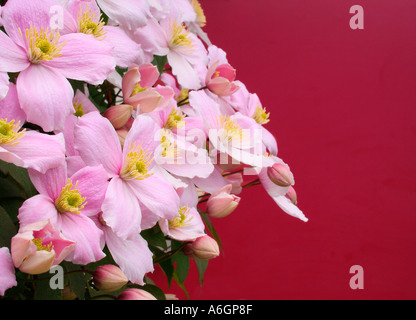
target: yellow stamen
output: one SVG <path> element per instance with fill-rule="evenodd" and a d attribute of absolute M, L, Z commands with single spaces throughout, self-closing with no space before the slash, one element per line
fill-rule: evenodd
<path fill-rule="evenodd" d="M 257 106 L 255 112 L 252 117 L 258 123 L 262 125 L 267 123 L 271 120 L 269 120 L 270 113 L 266 113 L 266 109 L 259 106 Z"/>
<path fill-rule="evenodd" d="M 73 104 L 74 106 L 75 111 L 74 115 L 78 117 L 83 117 L 81 116 L 85 115 L 85 110 L 84 112 L 83 105 L 78 101 L 77 101 Z"/>
<path fill-rule="evenodd" d="M 11 120 L 9 123 L 7 119 L 0 119 L 0 145 L 4 144 L 8 144 L 15 145 L 19 143 L 18 139 L 21 139 L 24 135 L 26 130 L 24 129 L 19 132 L 18 129 L 20 125 L 20 121 L 16 124 L 15 125 L 15 120 Z"/>
<path fill-rule="evenodd" d="M 59 197 L 55 201 L 55 206 L 57 210 L 61 213 L 71 213 L 80 214 L 80 210 L 84 208 L 86 204 L 86 198 L 82 196 L 80 192 L 77 188 L 78 182 L 74 186 L 69 178 L 66 185 L 62 190 Z"/>
<path fill-rule="evenodd" d="M 179 228 L 190 225 L 190 222 L 193 218 L 193 216 L 189 216 L 190 210 L 187 206 L 181 207 L 183 206 L 180 206 L 178 211 L 179 215 L 179 217 L 173 218 L 175 219 L 169 221 L 169 228 Z"/>
<path fill-rule="evenodd" d="M 171 130 L 180 129 L 184 127 L 185 123 L 183 120 L 185 117 L 177 108 L 173 107 L 164 126 L 165 129 Z"/>
<path fill-rule="evenodd" d="M 154 173 L 149 172 L 148 169 L 153 159 L 152 153 L 142 149 L 142 145 L 136 146 L 136 143 L 134 143 L 130 148 L 129 152 L 126 156 L 123 166 L 120 172 L 120 176 L 124 179 L 129 179 L 142 180 L 152 175 Z"/>
<path fill-rule="evenodd" d="M 143 88 L 138 82 L 134 87 L 132 92 L 130 96 L 131 97 L 132 97 L 141 92 L 143 92 L 147 90 L 147 88 L 145 87 Z"/>
<path fill-rule="evenodd" d="M 179 102 L 183 102 L 181 103 L 187 102 L 185 101 L 189 99 L 189 89 L 185 88 L 182 88 L 178 96 L 176 97 L 176 101 Z"/>
<path fill-rule="evenodd" d="M 178 161 L 180 158 L 177 146 L 175 142 L 172 138 L 172 134 L 170 130 L 161 130 L 161 142 L 160 140 L 162 150 L 161 152 L 161 156 L 165 158 L 168 162 L 170 164 L 178 164 Z"/>
<path fill-rule="evenodd" d="M 28 52 L 28 57 L 31 63 L 38 64 L 44 61 L 49 61 L 57 57 L 61 56 L 61 49 L 65 46 L 66 42 L 60 42 L 60 38 L 59 31 L 49 31 L 49 29 L 44 30 L 42 27 L 39 32 L 36 26 L 32 26 L 25 31 L 25 37 L 27 42 Z M 19 32 L 23 38 L 23 34 L 19 27 Z"/>
<path fill-rule="evenodd" d="M 204 27 L 206 24 L 206 17 L 202 8 L 198 0 L 191 0 L 191 5 L 192 3 L 193 8 L 197 15 L 197 21 L 200 26 L 200 27 Z"/>
<path fill-rule="evenodd" d="M 36 245 L 37 249 L 37 251 L 46 251 L 51 252 L 53 248 L 53 245 L 51 241 L 48 245 L 43 245 L 42 243 L 42 239 L 40 238 L 35 238 L 31 241 Z"/>
<path fill-rule="evenodd" d="M 99 40 L 103 40 L 107 32 L 104 29 L 105 23 L 100 14 L 99 18 L 95 12 L 94 14 L 90 8 L 89 10 L 87 4 L 86 10 L 82 13 L 81 5 L 78 14 L 77 21 L 78 27 L 78 31 L 85 34 L 90 34 Z"/>
<path fill-rule="evenodd" d="M 169 42 L 170 44 L 170 48 L 173 49 L 179 50 L 189 54 L 193 53 L 194 50 L 192 40 L 191 40 L 189 31 L 187 30 L 183 24 L 178 24 L 176 20 L 174 20 L 170 25 L 171 34 L 171 38 Z"/>
<path fill-rule="evenodd" d="M 220 137 L 221 141 L 225 142 L 240 143 L 245 140 L 246 140 L 246 137 L 241 127 L 233 121 L 230 116 L 228 116 L 220 115 L 219 119 L 220 125 L 221 126 L 223 130 Z"/>

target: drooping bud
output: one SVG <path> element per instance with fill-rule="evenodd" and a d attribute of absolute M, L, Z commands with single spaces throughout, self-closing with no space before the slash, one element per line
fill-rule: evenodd
<path fill-rule="evenodd" d="M 125 290 L 118 296 L 118 300 L 157 300 L 153 295 L 146 291 L 141 289 L 134 288 L 130 288 Z"/>
<path fill-rule="evenodd" d="M 128 281 L 128 279 L 121 269 L 114 265 L 106 265 L 100 266 L 94 271 L 93 279 L 95 287 L 100 290 L 106 292 L 113 292 L 118 290 L 122 288 Z"/>
<path fill-rule="evenodd" d="M 222 218 L 227 216 L 235 210 L 239 203 L 241 198 L 235 195 L 230 193 L 233 185 L 229 184 L 220 189 L 216 192 L 212 194 L 208 200 L 207 205 L 207 212 L 211 217 L 216 218 Z"/>
<path fill-rule="evenodd" d="M 111 123 L 115 129 L 119 129 L 123 127 L 131 117 L 132 115 L 133 110 L 133 106 L 126 104 L 120 104 L 122 105 L 118 105 L 112 106 L 103 113 L 104 117 L 106 117 Z"/>
<path fill-rule="evenodd" d="M 295 205 L 297 205 L 297 195 L 295 189 L 291 186 L 290 186 L 288 191 L 285 195 L 285 197 L 286 197 Z"/>
<path fill-rule="evenodd" d="M 216 240 L 207 235 L 203 236 L 198 238 L 191 243 L 186 245 L 183 250 L 183 253 L 187 256 L 191 258 L 196 258 L 204 260 L 208 260 L 217 257 L 220 253 L 218 244 Z"/>
<path fill-rule="evenodd" d="M 275 163 L 275 164 L 267 169 L 267 174 L 271 181 L 277 185 L 282 187 L 286 187 L 290 186 L 294 184 L 294 180 L 293 175 L 289 168 L 286 165 L 278 163 Z"/>

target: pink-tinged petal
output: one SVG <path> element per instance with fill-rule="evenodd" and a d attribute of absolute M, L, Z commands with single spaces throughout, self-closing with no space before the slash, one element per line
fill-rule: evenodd
<path fill-rule="evenodd" d="M 67 78 L 84 81 L 94 85 L 101 84 L 115 68 L 116 64 L 113 55 L 113 47 L 106 42 L 97 40 L 91 35 L 80 33 L 71 33 L 61 37 L 61 41 L 66 43 L 61 52 L 61 56 L 43 63 L 45 65 L 55 69 Z"/>
<path fill-rule="evenodd" d="M 140 65 L 138 71 L 139 69 L 140 76 L 141 78 L 139 84 L 140 82 L 141 87 L 145 88 L 146 87 L 152 87 L 156 82 L 159 78 L 160 75 L 158 70 L 156 66 L 150 63 L 147 63 Z"/>
<path fill-rule="evenodd" d="M 52 199 L 52 201 L 56 200 L 59 196 L 63 188 L 67 182 L 67 171 L 65 165 L 62 165 L 55 168 L 50 169 L 44 174 L 32 169 L 28 169 L 29 176 L 32 182 L 36 189 L 39 193 L 47 196 Z"/>
<path fill-rule="evenodd" d="M 92 220 L 82 214 L 74 214 L 70 213 L 61 215 L 62 222 L 61 231 L 64 236 L 77 243 L 73 251 L 67 256 L 65 260 L 77 264 L 81 264 L 83 265 L 101 260 L 105 255 L 102 250 L 102 242 L 103 232 L 95 224 Z"/>
<path fill-rule="evenodd" d="M 98 111 L 97 107 L 93 104 L 93 103 L 88 97 L 88 96 L 81 91 L 77 89 L 77 90 L 73 99 L 74 103 L 77 103 L 81 105 L 83 110 L 85 113 L 89 113 L 94 111 Z"/>
<path fill-rule="evenodd" d="M 166 34 L 156 19 L 152 18 L 147 21 L 146 26 L 137 29 L 134 33 L 134 38 L 136 42 L 141 44 L 143 50 L 148 53 L 154 55 L 162 56 L 166 56 L 169 52 L 167 35 Z"/>
<path fill-rule="evenodd" d="M 262 128 L 262 134 L 263 142 L 269 154 L 276 156 L 278 153 L 278 149 L 277 142 L 275 138 L 268 130 L 263 127 Z"/>
<path fill-rule="evenodd" d="M 172 219 L 177 216 L 177 209 L 179 206 L 179 198 L 173 186 L 155 175 L 149 177 L 142 180 L 129 180 L 128 183 L 131 189 L 142 204 L 155 214 L 163 218 Z"/>
<path fill-rule="evenodd" d="M 121 67 L 126 68 L 133 64 L 140 56 L 141 46 L 130 38 L 120 27 L 106 26 L 103 28 L 106 33 L 104 41 L 113 46 L 114 46 L 113 55 L 115 59 L 116 65 Z"/>
<path fill-rule="evenodd" d="M 18 216 L 19 222 L 21 227 L 40 221 L 45 221 L 49 220 L 58 230 L 60 226 L 60 218 L 52 199 L 46 195 L 41 194 L 30 198 L 26 200 L 20 208 Z"/>
<path fill-rule="evenodd" d="M 110 228 L 106 228 L 105 231 L 106 244 L 114 260 L 120 267 L 123 272 L 131 282 L 141 285 L 144 285 L 144 278 L 145 274 L 154 271 L 152 253 L 149 249 L 146 241 L 138 234 L 134 238 L 126 240 L 118 237 Z"/>
<path fill-rule="evenodd" d="M 18 98 L 16 87 L 17 86 L 10 82 L 10 86 L 7 95 L 4 99 L 0 101 L 0 118 L 9 120 L 7 121 L 15 120 L 16 125 L 19 121 L 20 123 L 19 128 L 23 125 L 26 119 L 26 116 L 24 112 L 21 108 L 19 103 Z"/>
<path fill-rule="evenodd" d="M 25 112 L 27 116 L 27 121 L 39 125 L 46 132 L 50 132 L 56 130 L 61 130 L 64 128 L 66 117 L 74 111 L 72 100 L 74 95 L 72 87 L 66 78 L 54 70 L 41 65 L 32 65 L 19 74 L 17 81 L 17 88 L 19 100 L 22 108 Z"/>
<path fill-rule="evenodd" d="M 82 196 L 86 198 L 86 205 L 82 210 L 82 214 L 87 215 L 91 215 L 98 214 L 101 210 L 101 206 L 104 200 L 108 184 L 108 176 L 105 170 L 101 164 L 100 166 L 90 167 L 86 167 L 77 172 L 71 176 L 71 180 L 75 183 L 78 182 L 78 186 L 77 188 L 80 192 Z"/>
<path fill-rule="evenodd" d="M 136 85 L 141 79 L 141 75 L 138 68 L 137 67 L 129 70 L 125 73 L 122 79 L 122 90 L 125 102 L 128 103 L 128 100 L 132 94 L 133 90 Z"/>
<path fill-rule="evenodd" d="M 284 196 L 288 191 L 289 187 L 280 186 L 271 181 L 267 173 L 267 168 L 262 168 L 259 173 L 258 176 L 262 185 L 265 189 L 268 194 L 272 197 Z M 276 157 L 269 158 L 273 161 L 272 165 L 275 163 L 281 164 L 287 166 L 282 160 Z"/>
<path fill-rule="evenodd" d="M 169 222 L 166 220 L 162 220 L 158 222 L 161 228 L 162 232 L 172 238 L 179 241 L 192 241 L 200 237 L 205 235 L 205 226 L 202 220 L 198 211 L 193 208 L 189 208 L 187 211 L 183 210 L 186 216 L 185 220 L 186 222 L 184 226 L 178 227 L 173 227 L 169 226 Z"/>
<path fill-rule="evenodd" d="M 272 197 L 272 198 L 284 212 L 305 222 L 309 221 L 308 220 L 300 209 L 290 201 L 287 197 L 283 196 L 278 196 L 276 197 Z"/>
<path fill-rule="evenodd" d="M 125 102 L 139 109 L 141 113 L 150 112 L 154 110 L 161 102 L 163 98 L 159 93 L 152 88 L 152 89 L 148 89 L 133 96 L 125 99 Z"/>
<path fill-rule="evenodd" d="M 55 136 L 43 134 L 35 131 L 26 131 L 23 137 L 19 139 L 17 144 L 2 145 L 3 150 L 7 150 L 10 153 L 6 156 L 7 160 L 3 157 L 4 153 L 0 150 L 0 158 L 6 161 L 11 162 L 18 166 L 29 168 L 45 173 L 49 169 L 65 164 L 65 148 L 62 134 L 56 135 Z"/>
<path fill-rule="evenodd" d="M 2 53 L 0 57 L 0 72 L 19 72 L 29 67 L 30 63 L 27 55 L 24 49 L 15 44 L 3 31 L 0 31 L 0 49 Z"/>
<path fill-rule="evenodd" d="M 157 224 L 160 217 L 155 214 L 146 207 L 144 205 L 140 205 L 142 217 L 141 224 L 141 229 L 144 230 L 154 227 Z"/>
<path fill-rule="evenodd" d="M 4 99 L 7 95 L 9 90 L 9 77 L 7 73 L 5 72 L 0 72 L 0 101 Z"/>
<path fill-rule="evenodd" d="M 102 218 L 109 227 L 116 233 L 118 237 L 125 239 L 130 239 L 135 237 L 141 230 L 141 212 L 138 200 L 128 184 L 118 177 L 114 177 L 109 183 L 103 204 L 102 205 Z"/>
<path fill-rule="evenodd" d="M 147 20 L 150 15 L 150 9 L 146 1 L 128 0 L 97 0 L 98 4 L 104 13 L 112 20 L 126 28 L 133 30 L 139 27 L 146 25 Z"/>
<path fill-rule="evenodd" d="M 17 285 L 15 274 L 15 271 L 10 253 L 8 248 L 4 247 L 0 249 L 0 296 L 4 296 L 6 290 Z"/>
<path fill-rule="evenodd" d="M 102 164 L 108 173 L 113 176 L 118 174 L 120 170 L 122 161 L 121 156 L 122 154 L 120 142 L 116 132 L 109 120 L 100 115 L 99 112 L 92 112 L 80 117 L 75 130 L 75 148 L 79 153 L 87 165 L 94 166 Z"/>
<path fill-rule="evenodd" d="M 219 170 L 215 169 L 207 178 L 202 178 L 196 177 L 192 179 L 193 183 L 200 189 L 210 194 L 214 193 L 220 189 L 228 184 L 227 180 L 224 178 Z"/>
<path fill-rule="evenodd" d="M 227 55 L 225 51 L 221 49 L 214 45 L 210 45 L 208 48 L 208 51 L 209 65 L 218 64 L 216 65 L 228 64 Z"/>
<path fill-rule="evenodd" d="M 190 89 L 198 89 L 202 86 L 198 75 L 196 71 L 187 59 L 182 55 L 176 52 L 171 50 L 167 55 L 168 62 L 172 68 L 172 73 L 177 77 L 179 84 L 183 87 Z"/>
<path fill-rule="evenodd" d="M 67 166 L 68 176 L 72 176 L 74 174 L 78 171 L 82 169 L 87 166 L 86 165 L 85 163 L 82 159 L 81 156 L 68 156 L 66 159 Z"/>
<path fill-rule="evenodd" d="M 201 117 L 204 122 L 204 126 L 206 131 L 209 129 L 219 129 L 219 122 L 218 120 L 220 115 L 219 106 L 216 102 L 207 95 L 205 91 L 192 91 L 189 95 L 189 100 L 192 107 L 196 110 L 198 115 Z"/>
<path fill-rule="evenodd" d="M 25 273 L 30 274 L 41 274 L 49 271 L 52 266 L 53 266 L 53 262 L 55 258 L 55 254 L 52 250 L 51 252 L 45 250 L 41 250 L 27 257 L 19 267 L 19 270 Z"/>

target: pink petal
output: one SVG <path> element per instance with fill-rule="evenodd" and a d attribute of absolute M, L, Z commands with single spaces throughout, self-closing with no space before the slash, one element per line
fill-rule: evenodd
<path fill-rule="evenodd" d="M 152 55 L 165 56 L 169 53 L 168 43 L 167 36 L 156 19 L 152 18 L 147 21 L 146 26 L 137 29 L 134 33 L 134 38 L 137 43 L 140 43 L 144 51 Z"/>
<path fill-rule="evenodd" d="M 196 71 L 184 56 L 176 52 L 171 50 L 167 55 L 168 62 L 172 68 L 172 73 L 177 77 L 179 84 L 183 87 L 190 89 L 200 89 L 201 85 L 199 77 Z"/>
<path fill-rule="evenodd" d="M 15 271 L 10 253 L 8 248 L 4 247 L 0 249 L 0 296 L 4 296 L 6 290 L 17 285 L 15 274 Z"/>
<path fill-rule="evenodd" d="M 30 198 L 25 201 L 19 210 L 18 218 L 21 227 L 40 221 L 45 221 L 49 220 L 58 230 L 60 226 L 60 220 L 59 215 L 55 207 L 54 203 L 52 199 L 46 195 L 41 194 Z"/>
<path fill-rule="evenodd" d="M 7 73 L 5 72 L 0 72 L 0 101 L 4 99 L 7 95 L 9 90 L 9 77 Z"/>
<path fill-rule="evenodd" d="M 5 72 L 19 72 L 28 68 L 30 64 L 26 53 L 24 49 L 15 44 L 3 31 L 0 31 L 0 49 L 2 53 L 0 57 L 0 71 Z"/>
<path fill-rule="evenodd" d="M 73 33 L 61 36 L 61 41 L 67 43 L 61 50 L 61 56 L 43 63 L 44 65 L 55 69 L 65 77 L 68 78 L 87 82 L 94 85 L 101 84 L 114 69 L 116 65 L 113 55 L 113 48 L 106 42 L 100 41 L 96 39 L 91 35 L 80 33 Z"/>
<path fill-rule="evenodd" d="M 109 227 L 116 233 L 118 237 L 125 239 L 133 239 L 141 230 L 141 212 L 138 200 L 128 184 L 118 177 L 114 177 L 109 183 L 103 204 L 102 205 L 102 218 Z"/>
<path fill-rule="evenodd" d="M 76 264 L 81 264 L 83 265 L 101 260 L 105 255 L 102 251 L 101 240 L 103 233 L 95 224 L 92 220 L 82 214 L 70 214 L 61 214 L 62 223 L 61 230 L 62 234 L 69 239 L 76 242 L 76 245 L 73 251 L 67 256 L 66 260 Z"/>
<path fill-rule="evenodd" d="M 290 201 L 287 197 L 283 196 L 278 196 L 276 197 L 272 197 L 272 198 L 284 212 L 305 222 L 309 221 L 308 220 L 300 209 Z"/>
<path fill-rule="evenodd" d="M 21 109 L 17 94 L 16 85 L 11 82 L 8 88 L 9 89 L 7 95 L 4 99 L 0 101 L 0 118 L 9 120 L 7 121 L 15 120 L 16 125 L 20 121 L 20 125 L 19 127 L 23 125 L 26 119 L 26 116 L 23 110 Z"/>
<path fill-rule="evenodd" d="M 141 79 L 140 80 L 140 84 L 143 88 L 148 87 L 152 87 L 156 82 L 158 80 L 160 75 L 156 66 L 150 63 L 146 63 L 139 66 L 139 71 Z"/>
<path fill-rule="evenodd" d="M 0 158 L 19 166 L 26 168 L 30 168 L 44 173 L 49 169 L 65 164 L 65 148 L 62 134 L 56 135 L 48 135 L 40 133 L 36 131 L 26 131 L 21 139 L 19 139 L 17 144 L 11 145 L 2 145 L 3 149 L 6 149 L 9 153 L 7 160 L 2 157 L 4 153 L 0 151 Z"/>
<path fill-rule="evenodd" d="M 43 174 L 35 170 L 31 169 L 28 170 L 29 176 L 32 182 L 36 189 L 39 193 L 49 197 L 52 201 L 56 200 L 59 196 L 63 188 L 67 182 L 67 171 L 65 165 L 62 165 L 55 168 L 50 169 Z"/>
<path fill-rule="evenodd" d="M 110 175 L 118 175 L 121 165 L 121 157 L 122 153 L 119 139 L 115 130 L 109 121 L 97 112 L 92 112 L 80 117 L 75 130 L 75 148 L 79 153 L 87 165 L 94 166 L 102 164 L 103 166 Z"/>
<path fill-rule="evenodd" d="M 42 127 L 45 132 L 50 132 L 56 130 L 60 130 L 64 128 L 65 120 L 68 115 L 74 112 L 72 100 L 74 95 L 73 90 L 69 82 L 59 73 L 54 70 L 41 65 L 32 65 L 19 74 L 17 81 L 17 88 L 19 100 L 22 108 L 25 112 L 27 116 L 27 120 Z"/>
<path fill-rule="evenodd" d="M 120 267 L 123 272 L 131 282 L 141 285 L 144 285 L 144 277 L 146 273 L 153 272 L 154 268 L 153 265 L 152 253 L 149 249 L 146 241 L 138 234 L 134 238 L 126 240 L 118 237 L 110 228 L 106 228 L 105 231 L 106 244 L 114 260 Z"/>

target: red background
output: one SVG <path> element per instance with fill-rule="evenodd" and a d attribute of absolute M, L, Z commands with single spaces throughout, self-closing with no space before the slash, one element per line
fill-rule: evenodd
<path fill-rule="evenodd" d="M 205 30 L 213 43 L 227 52 L 230 64 L 236 68 L 238 79 L 245 83 L 250 92 L 258 94 L 263 104 L 271 114 L 271 122 L 266 126 L 277 138 L 280 157 L 289 164 L 295 176 L 299 206 L 310 220 L 306 223 L 289 216 L 279 209 L 260 186 L 244 190 L 239 207 L 228 218 L 213 221 L 224 245 L 224 254 L 210 261 L 206 274 L 204 288 L 200 289 L 194 264 L 185 285 L 193 299 L 416 299 L 416 294 L 416 168 L 416 4 L 414 0 L 341 1 L 327 0 L 202 0 L 207 20 Z M 365 30 L 353 30 L 349 27 L 350 7 L 357 4 L 364 8 Z M 351 265 L 361 265 L 364 270 L 364 289 L 352 290 L 349 285 Z M 174 292 L 182 299 L 187 298 L 175 284 L 168 292 Z M 165 288 L 164 277 L 155 271 L 154 279 Z"/>

